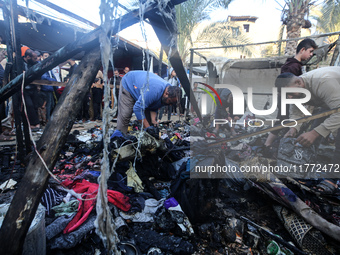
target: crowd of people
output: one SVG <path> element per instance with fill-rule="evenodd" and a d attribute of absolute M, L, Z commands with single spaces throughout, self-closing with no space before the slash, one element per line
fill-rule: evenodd
<path fill-rule="evenodd" d="M 118 120 L 118 127 L 123 119 L 129 120 L 134 110 L 134 106 L 136 102 L 139 104 L 139 112 L 142 108 L 147 110 L 151 107 L 153 117 L 145 127 L 151 124 L 158 124 L 162 119 L 163 115 L 165 111 L 170 121 L 172 115 L 180 114 L 183 117 L 187 101 L 188 102 L 183 88 L 173 68 L 168 71 L 169 75 L 163 79 L 156 74 L 150 74 L 151 80 L 155 79 L 155 86 L 150 93 L 146 93 L 146 100 L 153 96 L 160 87 L 159 95 L 142 107 L 139 99 L 142 93 L 135 91 L 136 87 L 141 88 L 144 86 L 146 79 L 140 79 L 146 72 L 142 71 L 132 71 L 130 75 L 126 75 L 131 72 L 129 67 L 125 67 L 120 74 L 118 68 L 114 69 L 113 74 L 109 81 L 109 85 L 111 90 L 111 99 L 110 106 L 113 107 L 116 98 L 118 107 L 114 118 Z M 24 97 L 30 128 L 34 131 L 39 130 L 45 126 L 51 118 L 54 109 L 66 85 L 78 66 L 76 59 L 70 59 L 63 63 L 48 71 L 41 76 L 40 80 L 45 80 L 50 82 L 45 85 L 27 84 L 24 89 Z M 99 71 L 89 91 L 84 99 L 81 109 L 76 119 L 76 123 L 80 123 L 94 121 L 101 121 L 101 117 L 103 104 L 103 93 L 104 89 L 103 78 L 103 74 Z M 51 55 L 48 51 L 41 52 L 31 49 L 26 46 L 22 46 L 21 51 L 21 56 L 24 64 L 23 71 L 26 71 L 37 63 L 46 59 Z M 69 65 L 68 74 L 62 78 L 62 67 L 67 64 Z M 122 105 L 128 92 L 133 105 L 126 104 Z M 136 83 L 131 84 L 127 77 L 136 77 Z M 4 69 L 2 64 L 0 70 L 1 81 L 3 80 Z M 6 50 L 0 51 L 1 60 L 5 58 Z M 127 113 L 124 109 L 126 105 L 129 105 L 128 117 L 123 115 Z M 7 136 L 1 135 L 0 140 L 11 140 Z M 137 118 L 145 117 L 135 111 Z M 13 129 L 13 120 L 8 128 Z M 134 87 L 133 91 L 128 89 L 130 85 Z M 174 100 L 167 100 L 168 96 Z M 7 114 L 13 117 L 13 113 Z M 62 81 L 64 84 L 57 84 Z M 155 104 L 155 100 L 160 102 Z"/>
<path fill-rule="evenodd" d="M 54 109 L 64 89 L 70 78 L 78 67 L 77 61 L 73 58 L 50 70 L 43 74 L 40 79 L 48 81 L 46 85 L 29 84 L 25 86 L 23 93 L 30 127 L 32 131 L 37 131 L 44 127 L 51 118 Z M 148 118 L 149 122 L 146 126 L 159 123 L 162 119 L 164 112 L 170 121 L 172 115 L 180 114 L 183 117 L 188 100 L 174 69 L 170 68 L 168 71 L 168 76 L 163 79 L 157 74 L 150 74 L 151 81 L 155 77 L 155 88 L 146 94 L 146 100 L 152 94 L 151 98 L 159 88 L 162 88 L 157 98 L 151 99 L 160 101 L 156 108 L 154 106 L 155 101 L 151 101 L 138 110 L 145 109 L 148 111 L 152 108 L 152 120 Z M 133 71 L 127 76 L 130 72 L 130 68 L 126 66 L 120 73 L 118 68 L 113 70 L 113 75 L 109 80 L 109 84 L 111 92 L 111 100 L 110 105 L 113 109 L 115 99 L 117 99 L 118 108 L 114 117 L 118 122 L 119 127 L 122 120 L 126 118 L 125 122 L 130 119 L 136 102 L 141 106 L 139 98 L 142 93 L 136 93 L 135 88 L 142 88 L 146 80 L 140 78 L 147 72 L 141 71 Z M 103 78 L 103 73 L 99 71 L 89 91 L 84 99 L 81 109 L 76 118 L 76 123 L 81 123 L 95 121 L 101 121 L 101 117 L 103 104 L 103 93 L 104 89 Z M 42 52 L 31 49 L 26 46 L 22 46 L 21 51 L 21 56 L 24 64 L 23 71 L 26 71 L 37 63 L 46 59 L 50 56 L 50 52 Z M 13 112 L 8 111 L 12 102 L 7 102 L 7 116 L 12 117 L 9 125 L 7 118 L 3 118 L 4 129 L 9 129 L 14 132 Z M 124 102 L 128 90 L 132 104 L 130 107 L 128 117 L 123 115 L 127 113 L 121 103 Z M 137 83 L 132 85 L 134 90 L 129 90 L 126 84 L 132 84 L 127 79 L 136 76 Z M 6 58 L 6 50 L 2 50 L 0 53 L 1 60 Z M 4 68 L 1 64 L 0 71 L 1 82 L 3 81 Z M 2 133 L 0 140 L 12 140 Z M 62 69 L 68 71 L 67 76 L 64 71 L 62 76 Z M 145 117 L 136 113 L 135 113 L 138 118 Z M 169 96 L 174 100 L 166 100 Z M 68 65 L 68 69 L 63 66 Z"/>
<path fill-rule="evenodd" d="M 41 76 L 40 80 L 47 80 L 46 85 L 36 85 L 35 83 L 26 85 L 23 92 L 27 114 L 31 130 L 36 131 L 41 130 L 48 122 L 51 119 L 53 111 L 64 89 L 70 78 L 78 67 L 78 61 L 72 58 L 48 71 Z M 101 71 L 99 71 L 87 95 L 84 99 L 81 109 L 76 119 L 76 123 L 95 121 L 101 121 L 103 93 L 103 76 Z M 15 135 L 14 120 L 14 116 L 12 104 L 12 100 L 8 99 L 1 109 L 2 130 L 0 137 L 0 141 L 13 140 Z M 42 52 L 34 50 L 26 46 L 21 46 L 21 57 L 23 61 L 23 71 L 26 71 L 37 63 L 46 59 L 50 56 L 50 52 Z M 123 76 L 130 71 L 130 67 L 125 67 L 120 75 L 118 68 L 114 70 L 114 74 L 110 81 L 111 91 L 115 91 L 115 95 L 118 100 L 120 82 Z M 6 49 L 0 49 L 0 85 L 2 86 L 5 70 L 7 53 Z M 111 105 L 113 106 L 114 96 L 112 95 Z M 2 37 L 0 34 L 0 45 L 2 41 Z"/>

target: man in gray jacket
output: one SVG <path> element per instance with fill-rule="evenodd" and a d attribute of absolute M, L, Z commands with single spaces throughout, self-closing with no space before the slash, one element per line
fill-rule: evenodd
<path fill-rule="evenodd" d="M 332 109 L 340 107 L 340 67 L 335 67 L 333 66 L 316 69 L 300 76 L 296 76 L 290 73 L 284 73 L 278 76 L 274 85 L 280 89 L 284 87 L 303 88 L 308 90 L 311 94 L 311 99 L 305 104 L 315 106 L 320 106 L 325 109 Z M 311 146 L 319 136 L 326 137 L 330 134 L 337 131 L 337 136 L 335 142 L 335 150 L 329 166 L 329 168 L 332 163 L 335 167 L 340 165 L 340 113 L 334 113 L 327 118 L 319 125 L 312 130 L 299 135 L 296 140 L 297 142 L 306 147 Z M 334 191 L 337 187 L 335 179 L 328 179 L 319 184 L 320 190 L 325 191 L 325 190 Z M 295 105 L 291 105 L 291 119 L 297 119 L 305 116 L 303 114 Z M 289 131 L 286 133 L 285 137 L 295 137 L 300 129 L 300 124 L 295 127 L 291 127 Z M 301 93 L 288 93 L 287 98 L 303 98 L 305 94 Z M 331 173 L 331 169 L 328 169 L 327 173 Z"/>

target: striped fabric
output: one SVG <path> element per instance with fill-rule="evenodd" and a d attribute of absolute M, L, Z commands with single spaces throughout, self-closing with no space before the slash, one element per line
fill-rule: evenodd
<path fill-rule="evenodd" d="M 62 201 L 62 200 L 66 194 L 66 192 L 58 191 L 53 189 L 49 186 L 48 186 L 43 195 L 41 200 L 41 204 L 46 208 L 46 214 L 47 216 L 51 216 L 52 214 L 51 209 L 52 211 L 52 207 L 53 207 L 60 204 Z"/>

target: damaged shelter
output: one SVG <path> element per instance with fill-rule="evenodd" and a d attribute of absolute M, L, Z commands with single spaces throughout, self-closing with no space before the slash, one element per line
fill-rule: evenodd
<path fill-rule="evenodd" d="M 101 7 L 103 20 L 100 26 L 62 47 L 49 57 L 16 77 L 12 77 L 0 90 L 1 103 L 11 96 L 20 102 L 20 90 L 55 66 L 78 54 L 82 56 L 79 66 L 70 78 L 49 122 L 37 142 L 31 141 L 25 117 L 21 119 L 24 129 L 20 136 L 21 124 L 17 125 L 17 140 L 21 139 L 23 147 L 1 146 L 1 195 L 3 220 L 0 232 L 0 254 L 253 254 L 337 254 L 340 250 L 340 213 L 339 190 L 330 195 L 324 195 L 314 189 L 315 179 L 301 179 L 269 172 L 261 174 L 241 170 L 265 166 L 274 168 L 284 164 L 289 164 L 299 167 L 302 161 L 324 163 L 328 161 L 334 147 L 331 140 L 322 142 L 317 152 L 312 149 L 297 152 L 302 158 L 293 162 L 292 142 L 288 140 L 284 146 L 279 141 L 269 154 L 262 147 L 268 131 L 280 128 L 257 125 L 236 127 L 237 136 L 232 137 L 230 131 L 226 126 L 222 138 L 211 131 L 213 107 L 208 107 L 203 115 L 178 52 L 175 38 L 177 34 L 174 7 L 183 1 L 173 1 L 140 3 L 139 9 L 130 11 L 121 16 L 115 16 L 118 2 L 103 1 Z M 108 74 L 111 66 L 116 66 L 115 54 L 119 49 L 113 36 L 123 29 L 146 19 L 152 26 L 190 101 L 193 111 L 186 117 L 160 122 L 158 127 L 150 127 L 145 130 L 137 120 L 129 122 L 129 134 L 122 134 L 111 121 L 117 107 L 109 108 L 109 85 L 105 89 L 102 125 L 73 126 L 82 101 L 99 69 L 103 69 L 104 83 L 108 85 Z M 219 83 L 235 84 L 240 88 L 265 84 L 270 89 L 284 60 L 237 61 L 224 64 L 222 68 L 217 68 L 210 62 L 207 84 L 212 85 Z M 131 62 L 143 69 L 150 70 L 152 54 L 143 49 L 143 55 Z M 253 106 L 262 109 L 269 95 L 258 95 Z M 6 44 L 19 56 L 20 48 L 12 40 Z M 15 31 L 16 25 L 7 17 L 7 31 Z M 16 5 L 7 6 L 3 9 L 15 13 Z M 255 93 L 268 93 L 266 88 Z M 229 170 L 217 172 L 218 167 Z M 250 121 L 255 116 L 244 116 Z M 302 121 L 312 120 L 316 115 Z M 118 55 L 118 61 L 125 55 Z"/>
<path fill-rule="evenodd" d="M 63 17 L 58 19 L 30 8 L 30 4 L 26 7 L 18 5 L 18 12 L 19 20 L 17 29 L 20 31 L 20 37 L 24 39 L 22 44 L 40 52 L 48 52 L 52 53 L 69 43 L 71 43 L 82 38 L 83 35 L 99 26 L 85 19 L 51 3 L 46 6 L 65 15 L 70 15 L 72 22 Z M 159 64 L 159 58 L 153 52 L 149 51 L 150 59 L 143 64 L 143 56 L 146 49 L 120 36 L 116 36 L 112 38 L 112 43 L 117 48 L 113 55 L 113 60 L 115 67 L 122 71 L 126 66 L 133 70 L 141 70 L 149 68 L 155 71 L 161 70 L 162 76 L 166 75 L 167 64 L 163 63 Z M 0 20 L 0 33 L 3 37 L 3 43 L 6 44 L 5 36 L 6 26 L 6 22 L 3 17 Z M 79 54 L 72 57 L 78 60 L 82 60 L 83 54 Z M 113 74 L 112 66 L 110 66 L 109 74 L 110 78 Z M 5 2 L 0 2 L 1 9 L 5 6 Z"/>

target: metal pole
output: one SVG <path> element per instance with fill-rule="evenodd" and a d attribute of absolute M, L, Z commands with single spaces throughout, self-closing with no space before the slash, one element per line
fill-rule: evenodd
<path fill-rule="evenodd" d="M 189 72 L 189 76 L 190 86 L 192 86 L 192 82 L 193 66 L 193 58 L 194 50 L 192 49 L 190 49 L 190 57 Z"/>
<path fill-rule="evenodd" d="M 189 71 L 189 79 L 190 85 L 192 88 L 193 81 L 192 83 L 193 68 L 193 64 L 194 50 L 192 49 L 190 49 L 190 56 Z M 189 104 L 187 105 L 186 116 L 190 115 L 189 114 Z M 190 96 L 192 95 L 187 95 L 187 99 Z M 190 102 L 191 104 L 191 99 L 189 100 Z"/>
<path fill-rule="evenodd" d="M 340 31 L 336 31 L 338 32 L 327 33 L 318 35 L 314 35 L 305 37 L 294 38 L 281 40 L 274 41 L 270 41 L 257 43 L 241 44 L 237 45 L 223 46 L 209 47 L 195 48 L 189 49 L 192 50 L 198 50 L 217 49 L 226 48 L 241 47 L 257 45 L 268 44 L 282 42 L 295 41 L 304 39 L 309 38 L 319 38 L 329 36 L 336 35 L 340 34 Z"/>
<path fill-rule="evenodd" d="M 161 46 L 159 57 L 159 61 L 158 74 L 161 78 L 162 76 L 162 65 L 163 61 L 162 63 L 163 55 L 163 46 Z"/>

